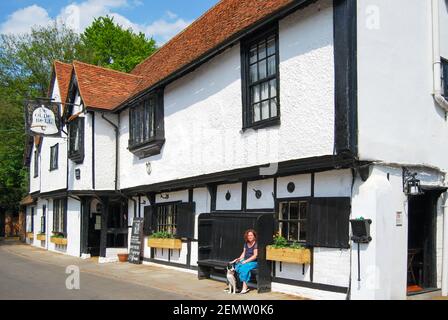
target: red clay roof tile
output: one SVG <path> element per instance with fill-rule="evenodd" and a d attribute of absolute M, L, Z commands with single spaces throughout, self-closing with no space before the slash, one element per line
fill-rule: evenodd
<path fill-rule="evenodd" d="M 134 92 L 141 81 L 142 77 L 113 70 L 83 63 L 74 60 L 73 64 L 78 83 L 79 91 L 85 107 L 89 108 L 107 110 L 112 110 L 123 102 Z"/>
<path fill-rule="evenodd" d="M 295 0 L 222 0 L 192 24 L 162 47 L 155 53 L 140 64 L 131 72 L 132 74 L 145 77 L 134 93 L 135 95 L 156 84 L 197 59 L 209 51 L 217 47 L 236 34 L 274 13 L 293 3 Z"/>

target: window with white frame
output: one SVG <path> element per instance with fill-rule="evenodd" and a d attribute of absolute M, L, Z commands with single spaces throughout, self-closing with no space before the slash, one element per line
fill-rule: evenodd
<path fill-rule="evenodd" d="M 56 144 L 50 148 L 50 171 L 53 171 L 58 169 L 58 158 L 59 148 L 59 144 Z"/>
<path fill-rule="evenodd" d="M 279 58 L 278 35 L 278 28 L 276 27 L 250 38 L 246 39 L 242 43 L 243 86 L 243 101 L 244 127 L 253 127 L 277 124 L 279 119 L 280 112 L 279 95 Z"/>
<path fill-rule="evenodd" d="M 309 201 L 285 201 L 279 203 L 278 223 L 279 227 L 279 234 L 291 242 L 300 242 L 305 243 L 307 240 L 307 219 L 309 207 Z"/>
<path fill-rule="evenodd" d="M 65 228 L 66 228 L 67 205 L 67 199 L 63 198 L 59 199 L 54 199 L 53 202 L 53 233 L 65 234 L 66 232 Z"/>

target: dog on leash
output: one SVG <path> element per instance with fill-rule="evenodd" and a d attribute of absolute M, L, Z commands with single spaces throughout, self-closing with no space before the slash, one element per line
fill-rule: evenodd
<path fill-rule="evenodd" d="M 230 264 L 230 262 L 227 266 L 227 274 L 226 276 L 228 283 L 229 288 L 228 291 L 229 294 L 236 294 L 237 286 L 236 272 L 235 268 L 235 264 Z"/>

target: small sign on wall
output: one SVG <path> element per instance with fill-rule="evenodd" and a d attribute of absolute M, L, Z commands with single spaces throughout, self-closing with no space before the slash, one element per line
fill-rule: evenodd
<path fill-rule="evenodd" d="M 403 225 L 403 213 L 401 212 L 396 212 L 396 226 L 398 227 L 402 227 Z"/>

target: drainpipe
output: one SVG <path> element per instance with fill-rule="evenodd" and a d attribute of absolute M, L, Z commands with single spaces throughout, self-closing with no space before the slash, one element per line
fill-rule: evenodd
<path fill-rule="evenodd" d="M 117 125 L 116 125 L 104 116 L 104 113 L 102 113 L 102 118 L 107 122 L 114 127 L 115 133 L 116 150 L 115 151 L 115 191 L 119 190 L 118 189 L 118 162 L 119 142 L 119 129 Z"/>
<path fill-rule="evenodd" d="M 435 102 L 446 112 L 448 112 L 448 101 L 443 97 L 442 92 L 441 62 L 440 49 L 440 28 L 439 13 L 440 15 L 439 6 L 439 0 L 432 0 L 432 26 L 433 48 L 433 74 L 434 78 L 433 80 L 434 90 L 433 94 Z"/>
<path fill-rule="evenodd" d="M 445 197 L 444 213 L 443 222 L 443 244 L 442 249 L 443 255 L 442 260 L 443 258 L 442 267 L 442 296 L 448 296 L 448 194 L 446 194 Z"/>

